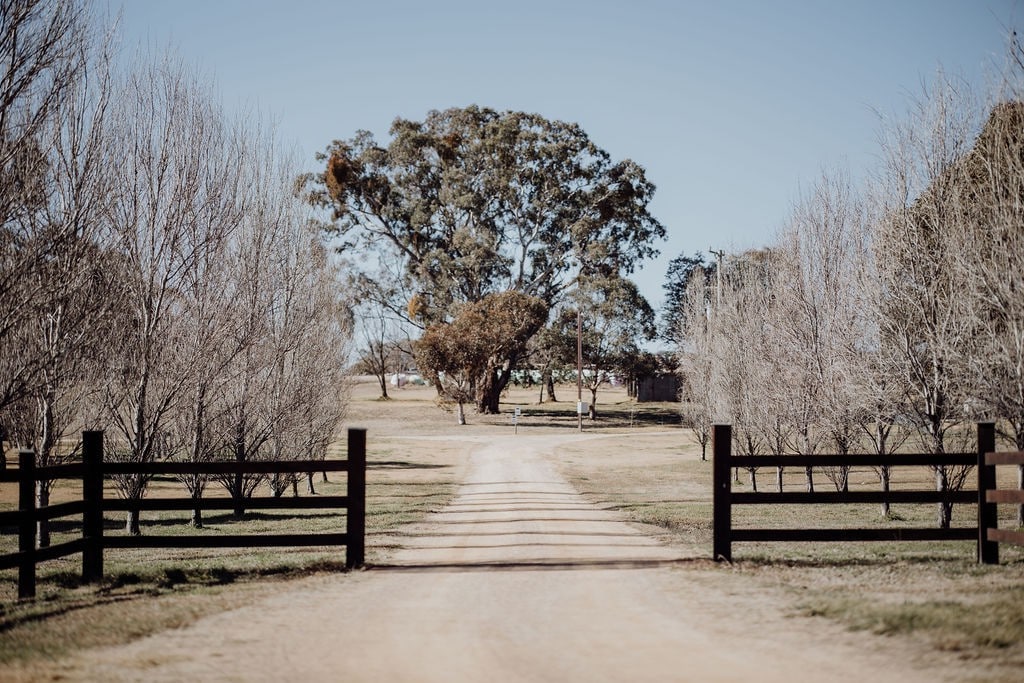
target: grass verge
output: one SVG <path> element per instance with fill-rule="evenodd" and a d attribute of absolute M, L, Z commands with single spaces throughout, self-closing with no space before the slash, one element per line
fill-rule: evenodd
<path fill-rule="evenodd" d="M 305 578 L 344 571 L 344 547 L 317 547 L 309 548 L 248 548 L 108 550 L 105 554 L 104 581 L 97 585 L 80 585 L 80 554 L 41 564 L 37 569 L 37 599 L 17 601 L 17 570 L 0 571 L 0 665 L 31 666 L 33 661 L 57 659 L 82 649 L 123 643 L 167 629 L 182 627 L 206 615 L 246 605 Z M 397 544 L 392 540 L 395 529 L 443 506 L 454 492 L 457 449 L 440 447 L 416 454 L 407 444 L 390 445 L 383 441 L 370 451 L 368 466 L 367 511 L 367 562 L 380 562 Z M 142 520 L 143 533 L 150 536 L 192 534 L 312 533 L 345 530 L 344 511 L 298 510 L 253 512 L 239 518 L 223 513 L 207 513 L 200 531 L 187 526 L 188 513 L 145 513 Z M 154 481 L 150 496 L 181 495 L 181 486 L 169 478 Z M 336 480 L 315 483 L 319 495 L 345 495 L 344 475 L 337 475 Z M 80 520 L 54 524 L 54 544 L 79 533 Z M 123 519 L 111 516 L 105 521 L 109 534 L 122 534 Z M 16 549 L 17 534 L 0 537 L 0 553 Z M 220 495 L 211 484 L 209 495 Z"/>
<path fill-rule="evenodd" d="M 973 542 L 880 542 L 876 543 L 746 543 L 733 545 L 734 563 L 715 565 L 716 580 L 774 593 L 793 615 L 822 617 L 839 622 L 849 629 L 913 639 L 932 651 L 954 653 L 957 659 L 979 660 L 985 669 L 984 680 L 1017 680 L 1024 662 L 1024 549 L 1002 545 L 1000 566 L 978 566 Z M 701 461 L 698 448 L 681 429 L 677 434 L 625 435 L 619 449 L 595 448 L 584 442 L 559 451 L 563 473 L 590 499 L 627 517 L 691 556 L 710 558 L 712 534 L 711 499 L 711 461 Z M 750 506 L 734 510 L 735 527 L 871 527 L 930 526 L 935 520 L 934 505 L 897 505 L 886 519 L 877 506 Z M 920 473 L 901 473 L 901 485 L 927 488 L 931 481 L 928 470 Z M 973 522 L 974 506 L 956 506 L 954 524 L 968 526 Z M 852 486 L 877 486 L 870 469 L 854 472 Z M 785 482 L 789 490 L 800 490 L 802 471 L 795 468 Z M 774 470 L 761 478 L 762 489 L 774 490 Z M 734 490 L 749 490 L 749 477 L 744 472 Z M 1006 506 L 1002 526 L 1011 526 L 1013 510 Z M 817 484 L 823 490 L 831 484 L 822 477 Z"/>

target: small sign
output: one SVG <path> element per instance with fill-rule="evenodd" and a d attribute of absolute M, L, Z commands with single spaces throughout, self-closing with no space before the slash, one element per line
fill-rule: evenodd
<path fill-rule="evenodd" d="M 516 418 L 520 417 L 521 415 L 521 408 L 517 406 L 514 410 L 514 414 Z"/>
<path fill-rule="evenodd" d="M 578 401 L 577 406 L 577 415 L 581 415 L 585 414 L 588 410 L 588 404 L 583 401 Z"/>

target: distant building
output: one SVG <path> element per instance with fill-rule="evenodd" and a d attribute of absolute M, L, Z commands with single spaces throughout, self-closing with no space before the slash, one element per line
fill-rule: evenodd
<path fill-rule="evenodd" d="M 680 377 L 674 374 L 657 374 L 659 375 L 645 376 L 637 379 L 637 402 L 680 402 Z"/>

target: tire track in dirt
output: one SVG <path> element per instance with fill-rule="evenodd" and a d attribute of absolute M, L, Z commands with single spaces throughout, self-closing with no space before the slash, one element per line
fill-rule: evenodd
<path fill-rule="evenodd" d="M 388 562 L 353 574 L 316 578 L 250 606 L 205 618 L 184 629 L 161 633 L 124 646 L 87 652 L 59 667 L 59 675 L 69 679 L 170 681 L 191 680 L 241 681 L 300 680 L 327 681 L 786 681 L 935 681 L 937 676 L 915 672 L 890 654 L 864 651 L 868 638 L 840 637 L 816 621 L 772 618 L 770 605 L 760 611 L 748 595 L 745 614 L 737 597 L 707 588 L 706 582 L 690 580 L 689 559 L 635 530 L 612 513 L 585 501 L 555 469 L 548 454 L 560 443 L 587 438 L 579 435 L 498 437 L 478 446 L 470 456 L 465 479 L 452 503 L 423 523 L 406 528 L 399 537 L 403 546 Z"/>

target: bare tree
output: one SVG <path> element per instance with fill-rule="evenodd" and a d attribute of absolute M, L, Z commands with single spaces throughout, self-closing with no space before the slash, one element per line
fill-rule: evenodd
<path fill-rule="evenodd" d="M 945 453 L 952 428 L 967 417 L 969 369 L 966 360 L 978 354 L 978 335 L 969 297 L 963 296 L 964 284 L 957 277 L 956 261 L 968 230 L 967 198 L 958 171 L 959 162 L 969 151 L 977 126 L 976 106 L 966 85 L 941 76 L 915 102 L 907 120 L 894 127 L 884 144 L 885 165 L 883 171 L 885 214 L 877 226 L 873 244 L 880 282 L 875 311 L 883 339 L 882 350 L 892 354 L 887 363 L 907 389 L 904 411 L 912 418 L 927 452 Z M 941 466 L 935 468 L 936 486 L 939 491 L 960 489 L 970 469 Z M 951 524 L 952 504 L 939 504 L 938 524 L 945 529 Z"/>
<path fill-rule="evenodd" d="M 790 365 L 800 389 L 802 411 L 795 422 L 805 452 L 813 452 L 813 444 L 827 433 L 840 455 L 849 453 L 856 438 L 854 396 L 850 381 L 853 352 L 858 347 L 862 316 L 857 293 L 862 211 L 847 176 L 840 172 L 825 173 L 795 205 L 791 221 L 781 240 L 776 307 L 782 312 L 779 322 L 791 356 Z M 838 490 L 847 490 L 849 466 L 825 467 L 825 474 Z M 814 485 L 808 473 L 808 489 Z M 821 435 L 816 438 L 811 435 L 815 429 Z"/>
<path fill-rule="evenodd" d="M 64 99 L 79 103 L 83 96 L 81 83 L 93 40 L 92 20 L 86 5 L 75 0 L 0 0 L 0 301 L 23 303 L 0 307 L 0 409 L 26 394 L 38 381 L 40 356 L 21 352 L 27 342 L 30 320 L 24 317 L 31 310 L 33 297 L 39 295 L 40 278 L 32 275 L 32 270 L 75 237 L 53 225 L 45 239 L 37 233 L 40 219 L 52 206 L 54 174 L 65 172 L 51 167 L 61 159 L 54 156 L 54 144 L 68 144 L 67 133 L 60 141 L 54 137 L 61 124 L 58 120 L 69 121 L 69 115 L 59 113 Z"/>
<path fill-rule="evenodd" d="M 16 335 L 21 342 L 12 350 L 35 372 L 20 398 L 8 406 L 7 420 L 23 447 L 34 449 L 38 466 L 52 465 L 76 452 L 59 444 L 73 425 L 84 402 L 94 394 L 98 375 L 97 361 L 103 357 L 103 338 L 109 316 L 110 300 L 95 293 L 107 289 L 112 280 L 103 215 L 115 191 L 110 182 L 109 141 L 105 122 L 110 93 L 110 62 L 106 42 L 92 43 L 84 39 L 70 47 L 76 50 L 75 59 L 88 67 L 71 87 L 63 89 L 61 100 L 35 134 L 45 157 L 39 205 L 17 217 L 23 249 L 41 256 L 21 274 L 21 281 L 35 294 L 21 303 Z M 37 485 L 37 505 L 48 506 L 53 481 L 41 480 Z M 39 545 L 49 546 L 49 522 L 39 521 Z"/>
<path fill-rule="evenodd" d="M 716 303 L 712 310 L 713 381 L 715 401 L 715 412 L 719 420 L 733 423 L 733 437 L 737 453 L 759 455 L 764 448 L 758 417 L 757 403 L 761 395 L 758 383 L 764 375 L 762 365 L 766 321 L 765 304 L 770 294 L 771 253 L 765 250 L 747 252 L 733 259 L 728 265 L 720 298 L 716 295 Z M 752 490 L 757 490 L 756 467 L 744 467 L 749 473 Z"/>
<path fill-rule="evenodd" d="M 976 389 L 970 398 L 999 421 L 998 430 L 1020 450 L 1024 450 L 1024 294 L 1019 283 L 1019 275 L 1024 267 L 1024 205 L 1024 105 L 1019 100 L 998 103 L 992 110 L 971 151 L 958 167 L 965 197 L 967 219 L 964 223 L 967 233 L 957 254 L 957 276 L 965 283 L 983 346 L 971 359 Z M 1018 486 L 1024 489 L 1024 465 L 1018 468 Z M 1024 506 L 1018 506 L 1018 522 L 1024 525 Z"/>
<path fill-rule="evenodd" d="M 706 273 L 700 265 L 691 272 L 680 304 L 677 317 L 682 328 L 671 334 L 681 342 L 678 354 L 680 360 L 678 369 L 683 389 L 681 412 L 683 424 L 692 430 L 701 448 L 701 459 L 706 461 L 706 449 L 710 441 L 714 407 L 712 379 L 713 364 L 712 349 L 711 294 Z"/>
<path fill-rule="evenodd" d="M 359 334 L 362 341 L 359 358 L 360 370 L 373 374 L 379 383 L 381 400 L 389 400 L 388 389 L 389 375 L 400 370 L 402 354 L 394 335 L 402 328 L 404 319 L 393 315 L 388 302 L 397 299 L 397 294 L 392 291 L 385 291 L 383 296 L 377 296 L 377 290 L 383 285 L 365 281 L 357 275 L 350 287 L 355 291 L 365 292 L 365 297 L 359 308 L 358 322 Z M 386 278 L 376 277 L 376 283 L 386 283 Z"/>
<path fill-rule="evenodd" d="M 236 181 L 225 148 L 227 138 L 224 117 L 209 95 L 175 58 L 168 56 L 158 61 L 144 62 L 131 70 L 122 86 L 116 118 L 115 137 L 121 159 L 114 167 L 121 192 L 110 216 L 126 275 L 118 296 L 126 312 L 123 327 L 111 336 L 118 359 L 110 370 L 104 396 L 112 423 L 124 441 L 112 443 L 111 455 L 139 463 L 168 457 L 179 445 L 168 421 L 189 389 L 197 348 L 188 342 L 190 308 L 185 294 L 190 276 L 216 244 L 224 240 L 232 222 L 222 223 L 223 212 L 235 210 L 221 192 Z M 149 481 L 146 476 L 128 475 L 117 480 L 121 494 L 132 501 L 142 497 Z M 128 512 L 126 527 L 129 533 L 140 534 L 137 510 Z"/>

